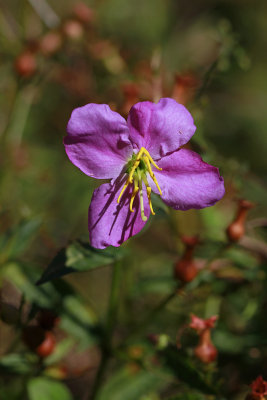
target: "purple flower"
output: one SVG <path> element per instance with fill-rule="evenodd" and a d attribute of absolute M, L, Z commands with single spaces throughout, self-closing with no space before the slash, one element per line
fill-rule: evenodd
<path fill-rule="evenodd" d="M 159 195 L 166 204 L 177 210 L 199 209 L 213 205 L 224 196 L 224 180 L 219 174 L 218 169 L 204 162 L 199 155 L 192 151 L 180 147 L 187 143 L 193 135 L 196 128 L 191 115 L 184 106 L 169 98 L 163 98 L 156 104 L 149 102 L 140 102 L 133 106 L 129 113 L 127 123 L 118 113 L 111 111 L 108 105 L 88 104 L 73 111 L 67 127 L 68 134 L 64 139 L 65 148 L 70 161 L 86 174 L 97 179 L 111 179 L 110 183 L 104 183 L 94 191 L 89 210 L 89 233 L 91 245 L 101 249 L 111 245 L 118 247 L 126 240 L 140 231 L 144 226 L 150 214 L 154 214 L 151 198 L 151 190 Z"/>

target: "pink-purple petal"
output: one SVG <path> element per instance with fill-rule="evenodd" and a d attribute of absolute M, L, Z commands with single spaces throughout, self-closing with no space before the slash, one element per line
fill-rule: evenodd
<path fill-rule="evenodd" d="M 120 193 L 123 183 L 115 182 L 113 185 L 108 183 L 102 185 L 94 191 L 89 210 L 88 224 L 90 241 L 92 246 L 99 249 L 103 249 L 111 245 L 118 248 L 122 243 L 139 232 L 143 228 L 146 223 L 141 218 L 139 195 L 136 196 L 133 205 L 133 212 L 130 212 L 129 205 L 131 194 L 133 189 L 132 185 L 126 189 L 119 203 L 117 203 L 117 199 Z M 150 214 L 150 209 L 145 195 L 144 200 L 145 214 L 148 218 Z"/>
<path fill-rule="evenodd" d="M 185 149 L 181 149 L 161 159 L 158 164 L 162 169 L 162 171 L 155 171 L 155 175 L 162 191 L 162 200 L 169 206 L 178 210 L 187 210 L 193 208 L 197 209 L 212 206 L 224 196 L 225 191 L 223 178 L 220 176 L 218 168 L 205 163 L 198 154 L 190 150 Z M 154 190 L 157 191 L 154 186 Z"/>
<path fill-rule="evenodd" d="M 139 149 L 144 146 L 147 149 L 154 160 L 157 160 L 169 153 L 175 151 L 190 140 L 196 129 L 192 116 L 186 108 L 171 98 L 163 98 L 156 104 L 147 101 L 135 104 L 131 109 L 127 121 L 130 132 L 130 140 L 132 141 L 134 148 Z"/>
<path fill-rule="evenodd" d="M 127 124 L 123 117 L 110 109 L 108 105 L 102 104 L 94 104 L 92 103 L 76 109 L 72 113 L 67 128 L 68 135 L 64 139 L 64 143 L 67 154 L 71 162 L 89 176 L 100 179 L 116 178 L 120 173 L 133 151 L 132 146 L 129 140 L 129 132 Z"/>

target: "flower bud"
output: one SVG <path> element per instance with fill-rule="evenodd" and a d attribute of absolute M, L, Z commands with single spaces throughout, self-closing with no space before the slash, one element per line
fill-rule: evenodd
<path fill-rule="evenodd" d="M 234 220 L 228 227 L 226 231 L 229 240 L 233 242 L 237 241 L 243 237 L 245 233 L 245 224 L 248 211 L 250 209 L 254 206 L 254 204 L 246 200 L 240 200 L 239 205 L 236 216 Z"/>
<path fill-rule="evenodd" d="M 37 68 L 36 58 L 34 54 L 27 50 L 22 53 L 16 58 L 14 67 L 19 76 L 27 78 L 31 77 L 36 72 Z"/>

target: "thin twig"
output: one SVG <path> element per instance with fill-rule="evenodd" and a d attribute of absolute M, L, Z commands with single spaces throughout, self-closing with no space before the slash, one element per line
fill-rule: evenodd
<path fill-rule="evenodd" d="M 47 26 L 49 28 L 54 28 L 59 25 L 60 21 L 60 19 L 53 9 L 51 7 L 46 1 L 47 0 L 28 0 L 29 2 L 32 6 L 41 19 Z"/>

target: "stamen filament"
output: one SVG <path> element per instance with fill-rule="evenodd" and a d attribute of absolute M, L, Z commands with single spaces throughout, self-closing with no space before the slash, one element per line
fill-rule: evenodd
<path fill-rule="evenodd" d="M 148 169 L 150 175 L 152 179 L 156 185 L 159 191 L 160 195 L 162 195 L 162 192 L 160 188 L 156 178 L 151 168 L 151 166 L 149 162 L 149 158 L 148 160 L 147 156 L 144 156 L 144 162 L 145 162 Z"/>
<path fill-rule="evenodd" d="M 134 179 L 134 189 L 131 196 L 130 203 L 130 211 L 132 212 L 134 211 L 132 207 L 133 206 L 133 202 L 137 193 L 139 189 L 138 182 L 138 180 Z"/>
<path fill-rule="evenodd" d="M 146 186 L 147 195 L 149 203 L 150 208 L 152 215 L 155 215 L 155 213 L 153 209 L 151 198 L 151 192 L 152 190 L 148 183 L 147 179 L 145 175 L 143 175 L 143 177 L 142 177 L 144 182 Z"/>
<path fill-rule="evenodd" d="M 136 161 L 135 161 L 133 166 L 131 170 L 127 181 L 128 183 L 132 183 L 133 177 L 133 175 L 141 160 L 142 159 L 136 159 Z"/>
<path fill-rule="evenodd" d="M 140 175 L 141 174 L 137 174 L 139 175 L 138 177 L 139 191 L 140 203 L 141 217 L 144 222 L 147 221 L 147 218 L 144 213 L 144 204 L 143 195 L 142 182 Z"/>
<path fill-rule="evenodd" d="M 129 182 L 128 183 L 128 178 L 122 189 L 118 197 L 117 202 L 118 203 L 119 203 L 122 196 L 124 192 L 127 187 Z"/>
<path fill-rule="evenodd" d="M 148 151 L 143 147 L 142 147 L 140 151 L 141 153 L 142 149 L 144 154 L 145 152 L 145 154 L 148 158 L 148 159 L 156 169 L 161 170 L 163 169 L 157 166 L 157 165 L 151 157 Z"/>
<path fill-rule="evenodd" d="M 162 192 L 160 188 L 156 178 L 151 167 L 151 163 L 158 171 L 163 169 L 157 166 L 157 165 L 151 157 L 148 151 L 142 146 L 138 153 L 133 155 L 132 159 L 130 162 L 131 167 L 129 173 L 127 170 L 128 177 L 117 199 L 117 203 L 119 203 L 124 192 L 128 185 L 134 183 L 134 187 L 131 196 L 129 206 L 130 212 L 133 212 L 133 202 L 139 190 L 140 206 L 142 221 L 146 221 L 147 219 L 144 212 L 144 201 L 143 194 L 142 181 L 144 181 L 146 188 L 147 196 L 150 208 L 152 215 L 155 215 L 152 204 L 151 198 L 151 194 L 152 190 L 148 183 L 146 175 L 146 171 L 148 171 L 158 190 L 160 195 L 162 195 Z M 142 164 L 139 166 L 140 162 Z"/>

